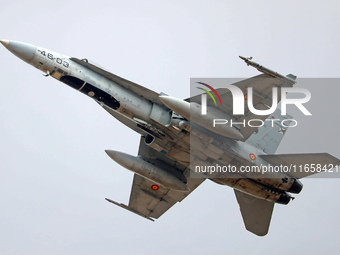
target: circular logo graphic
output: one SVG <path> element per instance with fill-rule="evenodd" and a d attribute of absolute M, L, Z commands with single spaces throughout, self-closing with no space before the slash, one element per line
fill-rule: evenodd
<path fill-rule="evenodd" d="M 151 186 L 151 189 L 154 190 L 158 190 L 159 188 L 159 186 L 154 184 L 154 185 Z"/>
<path fill-rule="evenodd" d="M 251 153 L 250 155 L 249 153 L 249 158 L 254 161 L 255 159 L 256 161 L 256 156 L 255 155 Z"/>

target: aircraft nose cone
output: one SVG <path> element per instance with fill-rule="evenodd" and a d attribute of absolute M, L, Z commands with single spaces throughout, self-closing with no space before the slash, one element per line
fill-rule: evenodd
<path fill-rule="evenodd" d="M 0 40 L 1 43 L 7 48 L 9 44 L 9 40 Z"/>
<path fill-rule="evenodd" d="M 36 47 L 32 45 L 20 42 L 5 40 L 0 40 L 1 43 L 11 52 L 18 57 L 24 61 L 28 63 L 30 63 L 34 57 L 36 51 Z"/>

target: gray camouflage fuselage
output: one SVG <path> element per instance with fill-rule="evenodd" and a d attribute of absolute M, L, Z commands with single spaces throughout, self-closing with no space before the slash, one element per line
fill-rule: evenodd
<path fill-rule="evenodd" d="M 240 162 L 236 164 L 253 164 L 258 165 L 267 163 L 258 156 L 266 153 L 249 144 L 218 135 L 191 123 L 191 132 L 183 133 L 177 123 L 171 119 L 171 111 L 165 107 L 149 101 L 114 82 L 102 75 L 82 65 L 90 62 L 86 59 L 80 60 L 42 48 L 18 42 L 11 41 L 7 46 L 8 50 L 26 62 L 54 78 L 63 82 L 82 93 L 96 100 L 99 104 L 104 105 L 118 112 L 131 120 L 139 123 L 149 135 L 146 140 L 147 144 L 153 148 L 164 153 L 169 157 L 185 166 L 190 168 L 190 159 L 189 150 L 191 146 L 191 165 L 209 166 L 213 163 L 205 161 L 209 157 L 222 164 L 226 162 L 223 157 L 228 159 L 229 164 L 236 156 Z M 274 178 L 272 174 L 258 176 L 258 174 L 250 173 L 241 174 L 237 173 L 226 177 L 221 174 L 212 176 L 212 180 L 220 184 L 227 185 L 262 199 L 287 204 L 291 197 L 285 191 L 291 191 L 292 185 L 300 185 L 296 179 L 279 172 Z M 209 140 L 209 147 L 205 146 L 202 142 L 202 137 Z M 256 160 L 251 160 L 247 157 L 251 152 L 256 156 Z M 160 121 L 154 116 L 161 116 Z M 152 112 L 159 110 L 156 114 Z"/>
<path fill-rule="evenodd" d="M 0 40 L 2 44 L 16 56 L 50 76 L 66 84 L 93 99 L 115 118 L 141 135 L 140 149 L 137 157 L 116 151 L 106 150 L 107 154 L 120 165 L 135 173 L 129 205 L 120 204 L 110 199 L 108 201 L 148 219 L 158 218 L 176 202 L 181 201 L 207 178 L 216 183 L 233 187 L 247 229 L 258 235 L 265 235 L 268 230 L 274 203 L 288 204 L 292 197 L 289 193 L 299 193 L 303 187 L 299 179 L 312 173 L 296 173 L 280 171 L 272 172 L 268 171 L 256 172 L 241 171 L 242 166 L 260 168 L 269 164 L 276 166 L 298 164 L 305 161 L 313 163 L 321 161 L 332 166 L 339 165 L 340 161 L 327 153 L 291 155 L 273 155 L 285 132 L 284 127 L 272 122 L 272 131 L 267 127 L 245 130 L 220 126 L 215 129 L 208 125 L 214 118 L 223 116 L 225 112 L 208 106 L 208 114 L 204 117 L 200 116 L 201 106 L 195 102 L 177 99 L 163 94 L 159 94 L 146 88 L 117 76 L 94 64 L 85 59 L 72 58 L 46 49 L 15 41 Z M 261 86 L 268 90 L 274 87 L 292 86 L 296 77 L 292 75 L 283 76 L 248 59 L 240 57 L 248 64 L 265 73 L 265 75 L 254 77 L 253 84 L 268 78 Z M 230 166 L 237 171 L 225 172 L 212 171 L 212 166 L 226 166 Z M 258 99 L 264 105 L 268 103 L 270 95 L 262 95 L 260 90 Z M 246 80 L 239 86 L 243 88 L 250 81 Z M 270 118 L 276 118 L 277 112 L 273 112 Z M 190 116 L 190 107 L 194 107 L 194 110 Z"/>

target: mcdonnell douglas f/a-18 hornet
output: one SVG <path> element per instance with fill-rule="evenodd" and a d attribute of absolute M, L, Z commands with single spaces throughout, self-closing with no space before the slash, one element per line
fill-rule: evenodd
<path fill-rule="evenodd" d="M 260 236 L 267 235 L 273 209 L 275 203 L 288 204 L 293 198 L 291 194 L 298 194 L 302 189 L 302 184 L 299 179 L 317 172 L 337 168 L 340 163 L 338 159 L 326 153 L 302 154 L 274 154 L 287 129 L 294 120 L 288 115 L 276 109 L 277 103 L 281 101 L 282 108 L 293 101 L 286 97 L 287 92 L 291 92 L 297 77 L 291 74 L 284 76 L 252 61 L 248 58 L 241 57 L 247 64 L 259 70 L 263 74 L 219 88 L 203 79 L 193 82 L 198 86 L 196 90 L 205 92 L 184 100 L 178 99 L 162 93 L 158 93 L 111 73 L 88 60 L 70 57 L 39 47 L 15 41 L 1 40 L 2 44 L 11 52 L 22 60 L 42 71 L 46 76 L 50 76 L 60 81 L 93 99 L 110 114 L 121 122 L 141 135 L 138 157 L 121 152 L 106 149 L 108 156 L 125 168 L 135 173 L 128 205 L 116 202 L 110 199 L 108 201 L 152 221 L 157 219 L 176 203 L 181 201 L 200 185 L 204 180 L 209 179 L 217 184 L 231 186 L 234 190 L 246 229 Z M 308 92 L 306 97 L 294 104 L 307 115 L 308 111 L 302 104 L 308 100 Z"/>

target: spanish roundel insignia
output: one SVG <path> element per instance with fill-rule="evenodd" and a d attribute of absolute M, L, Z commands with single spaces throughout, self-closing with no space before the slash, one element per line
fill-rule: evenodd
<path fill-rule="evenodd" d="M 256 161 L 256 156 L 255 155 L 251 153 L 250 155 L 249 153 L 249 158 L 254 161 L 255 159 Z"/>
<path fill-rule="evenodd" d="M 151 189 L 154 190 L 158 190 L 159 188 L 159 186 L 154 184 L 154 185 L 151 186 Z"/>

